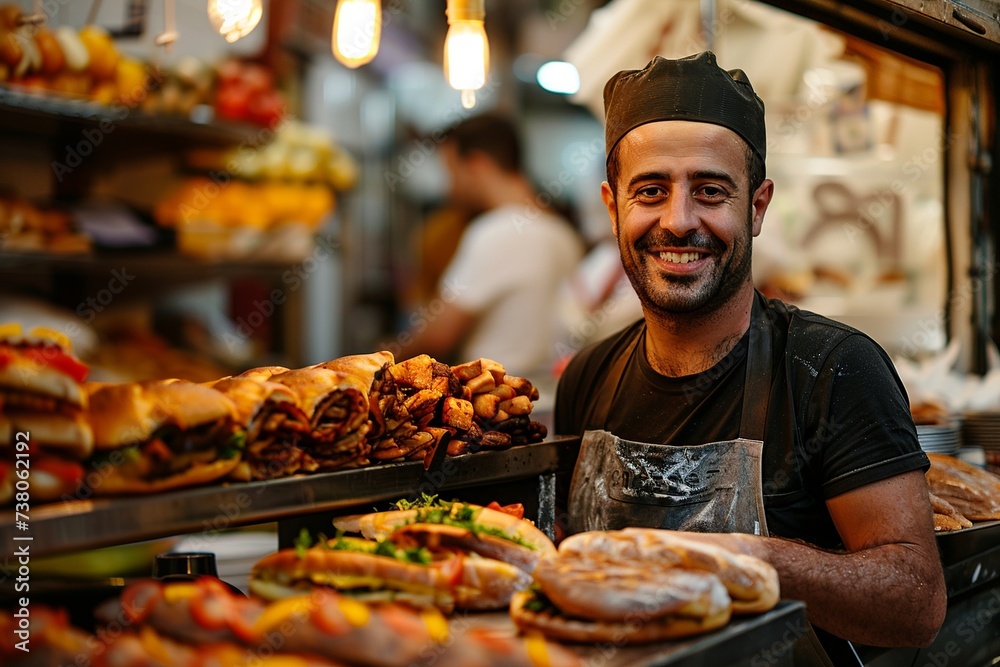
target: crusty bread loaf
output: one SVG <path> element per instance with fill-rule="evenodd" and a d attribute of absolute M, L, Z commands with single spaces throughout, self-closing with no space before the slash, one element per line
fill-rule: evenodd
<path fill-rule="evenodd" d="M 952 457 L 929 452 L 928 457 L 932 465 L 925 474 L 930 492 L 951 505 L 966 518 L 972 521 L 1000 519 L 1000 477 Z"/>
<path fill-rule="evenodd" d="M 714 616 L 730 608 L 730 598 L 718 577 L 710 573 L 677 568 L 651 561 L 620 561 L 598 557 L 593 554 L 584 557 L 562 554 L 558 557 L 541 560 L 534 572 L 534 579 L 544 593 L 561 611 L 570 616 L 598 621 L 623 622 L 638 615 L 651 618 L 673 615 L 697 618 Z"/>
<path fill-rule="evenodd" d="M 596 531 L 574 535 L 562 542 L 559 549 L 561 555 L 605 554 L 613 560 L 668 564 L 683 568 L 709 572 L 719 577 L 732 599 L 734 613 L 758 613 L 772 608 L 780 597 L 779 577 L 773 567 L 761 560 L 742 554 L 736 554 L 715 545 L 683 537 L 673 531 L 642 528 L 627 528 L 619 531 Z"/>

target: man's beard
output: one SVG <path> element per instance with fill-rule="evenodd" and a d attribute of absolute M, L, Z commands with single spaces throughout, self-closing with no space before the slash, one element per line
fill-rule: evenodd
<path fill-rule="evenodd" d="M 751 275 L 751 218 L 748 212 L 744 233 L 735 237 L 728 256 L 724 258 L 725 246 L 717 238 L 701 234 L 679 237 L 657 226 L 635 242 L 634 247 L 627 247 L 620 233 L 618 239 L 620 253 L 625 271 L 644 308 L 664 315 L 714 310 L 732 299 Z M 655 246 L 668 247 L 679 250 L 686 248 L 696 251 L 709 251 L 713 263 L 708 272 L 701 272 L 697 275 L 675 275 L 659 271 L 650 259 L 648 249 Z"/>

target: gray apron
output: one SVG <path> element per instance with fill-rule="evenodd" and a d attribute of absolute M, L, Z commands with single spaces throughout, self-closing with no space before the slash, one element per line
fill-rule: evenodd
<path fill-rule="evenodd" d="M 569 501 L 569 529 L 571 533 L 593 530 L 610 530 L 633 526 L 704 532 L 738 532 L 767 535 L 761 480 L 761 459 L 772 373 L 770 325 L 762 315 L 758 299 L 755 295 L 752 309 L 740 431 L 738 439 L 698 445 L 680 446 L 633 442 L 621 439 L 603 430 L 590 430 L 585 432 L 571 482 Z M 600 386 L 590 424 L 603 429 L 627 366 L 638 345 L 641 334 L 633 339 L 614 363 Z"/>
<path fill-rule="evenodd" d="M 604 430 L 628 363 L 644 332 L 635 337 L 617 358 L 600 385 L 588 426 L 581 444 L 570 487 L 568 527 L 570 534 L 592 530 L 614 530 L 632 526 L 703 532 L 740 532 L 767 536 L 761 477 L 763 441 L 772 379 L 771 322 L 762 314 L 761 295 L 755 293 L 752 309 L 740 428 L 738 439 L 697 445 L 680 446 L 626 441 Z M 795 646 L 796 665 L 834 666 L 811 627 Z M 848 656 L 837 650 L 837 665 L 862 665 L 847 642 Z"/>

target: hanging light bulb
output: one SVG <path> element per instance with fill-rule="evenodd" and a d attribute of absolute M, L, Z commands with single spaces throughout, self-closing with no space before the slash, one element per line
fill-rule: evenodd
<path fill-rule="evenodd" d="M 369 62 L 373 59 L 379 48 L 381 25 L 381 0 L 339 0 L 336 10 L 333 26 L 332 43 L 333 54 L 339 62 L 350 68 L 356 68 Z"/>
<path fill-rule="evenodd" d="M 261 0 L 208 0 L 208 13 L 211 25 L 230 43 L 234 42 L 250 33 L 261 20 L 263 12 Z"/>
<path fill-rule="evenodd" d="M 485 84 L 489 62 L 488 42 L 483 23 L 485 15 L 484 0 L 448 0 L 447 12 L 449 28 L 445 41 L 444 70 L 450 85 L 462 93 L 462 104 L 464 108 L 469 109 L 476 105 L 475 91 L 479 89 Z"/>

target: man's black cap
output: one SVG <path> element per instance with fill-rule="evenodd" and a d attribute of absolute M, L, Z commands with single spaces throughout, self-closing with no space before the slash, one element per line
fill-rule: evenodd
<path fill-rule="evenodd" d="M 711 123 L 727 127 L 742 137 L 762 160 L 766 157 L 766 143 L 763 102 L 755 93 L 749 80 L 742 70 L 724 70 L 717 63 L 715 53 L 708 51 L 673 61 L 656 55 L 643 70 L 625 70 L 614 75 L 603 88 L 606 122 L 606 149 L 609 156 L 616 144 L 631 130 L 646 123 L 671 120 L 682 120 Z"/>

